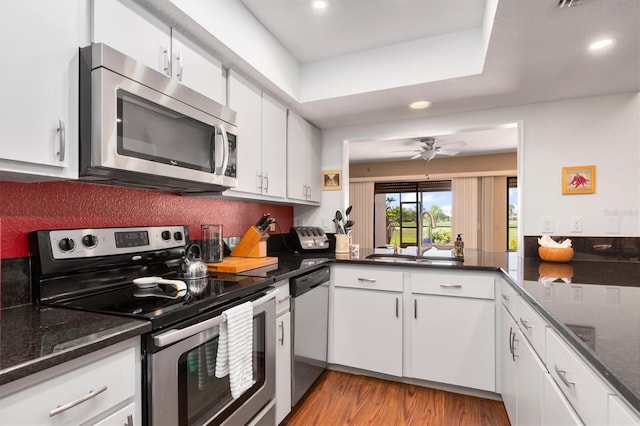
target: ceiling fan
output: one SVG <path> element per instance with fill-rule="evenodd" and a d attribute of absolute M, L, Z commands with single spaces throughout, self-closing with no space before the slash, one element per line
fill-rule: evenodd
<path fill-rule="evenodd" d="M 396 152 L 416 152 L 418 153 L 409 159 L 416 159 L 421 158 L 428 161 L 432 159 L 437 155 L 444 155 L 451 156 L 456 155 L 460 152 L 458 151 L 447 149 L 443 149 L 444 146 L 463 145 L 467 144 L 463 141 L 448 142 L 446 143 L 438 144 L 435 138 L 431 137 L 419 138 L 421 146 L 411 150 L 393 151 Z"/>

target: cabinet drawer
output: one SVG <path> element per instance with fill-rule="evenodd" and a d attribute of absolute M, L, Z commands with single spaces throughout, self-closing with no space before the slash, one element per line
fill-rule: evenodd
<path fill-rule="evenodd" d="M 500 298 L 503 304 L 511 314 L 511 315 L 515 316 L 516 314 L 515 310 L 518 302 L 519 295 L 517 291 L 513 287 L 510 283 L 502 279 L 501 282 L 501 294 Z"/>
<path fill-rule="evenodd" d="M 333 271 L 333 282 L 336 287 L 345 287 L 402 292 L 403 288 L 403 274 L 401 269 L 393 270 L 387 268 L 383 268 L 370 266 L 360 267 L 336 265 Z"/>
<path fill-rule="evenodd" d="M 411 277 L 411 292 L 415 294 L 427 294 L 452 296 L 485 299 L 495 299 L 495 288 L 494 284 L 495 280 L 494 276 L 469 273 L 458 274 L 438 271 L 430 271 L 428 272 L 412 272 Z"/>
<path fill-rule="evenodd" d="M 519 299 L 515 315 L 516 315 L 516 320 L 523 334 L 528 340 L 538 355 L 544 363 L 545 357 L 545 349 L 546 333 L 547 322 L 531 307 L 529 303 L 519 296 L 518 299 Z"/>
<path fill-rule="evenodd" d="M 549 328 L 546 330 L 546 364 L 549 372 L 577 413 L 586 424 L 601 425 L 607 424 L 607 405 L 609 389 L 596 373 L 564 342 L 560 336 Z"/>
<path fill-rule="evenodd" d="M 70 371 L 47 378 L 47 370 L 37 374 L 40 378 L 37 384 L 8 395 L 0 399 L 1 424 L 65 425 L 82 423 L 104 412 L 127 399 L 134 400 L 136 393 L 136 361 L 137 349 L 128 348 L 87 364 L 81 364 L 75 369 L 73 360 L 68 363 Z M 80 400 L 87 399 L 68 409 L 52 415 L 54 409 Z M 35 376 L 26 378 L 31 382 Z"/>
<path fill-rule="evenodd" d="M 277 282 L 273 285 L 279 290 L 276 296 L 276 315 L 279 315 L 290 310 L 290 299 L 289 280 L 282 280 Z"/>

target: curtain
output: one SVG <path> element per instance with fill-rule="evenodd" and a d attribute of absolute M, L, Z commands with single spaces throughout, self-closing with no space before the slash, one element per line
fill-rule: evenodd
<path fill-rule="evenodd" d="M 352 208 L 350 219 L 354 221 L 354 225 L 351 232 L 352 236 L 352 243 L 356 244 L 360 244 L 361 247 L 374 248 L 373 234 L 374 226 L 374 182 L 354 182 L 349 184 L 349 201 Z"/>
<path fill-rule="evenodd" d="M 452 178 L 452 242 L 456 238 L 458 234 L 463 234 L 462 238 L 465 244 L 465 248 L 476 249 L 481 249 L 481 210 L 480 178 L 474 177 Z"/>

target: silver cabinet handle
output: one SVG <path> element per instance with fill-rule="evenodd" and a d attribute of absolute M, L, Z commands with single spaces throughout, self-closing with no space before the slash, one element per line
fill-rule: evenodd
<path fill-rule="evenodd" d="M 261 193 L 263 189 L 263 179 L 262 174 L 257 174 L 256 181 L 257 188 L 258 188 Z"/>
<path fill-rule="evenodd" d="M 399 298 L 396 297 L 395 308 L 395 314 L 398 319 L 399 316 Z"/>
<path fill-rule="evenodd" d="M 263 179 L 266 183 L 263 187 L 265 193 L 268 193 L 269 184 L 269 180 L 268 173 L 266 173 L 263 177 Z"/>
<path fill-rule="evenodd" d="M 281 338 L 279 339 L 280 341 L 281 346 L 284 346 L 284 322 L 285 321 L 281 320 L 280 325 L 279 325 L 281 329 Z"/>
<path fill-rule="evenodd" d="M 359 276 L 358 281 L 371 283 L 375 283 L 376 281 L 376 279 L 366 278 L 360 278 Z"/>
<path fill-rule="evenodd" d="M 531 328 L 533 327 L 528 325 L 528 321 L 524 320 L 521 316 L 519 319 L 519 320 L 522 325 L 525 329 L 529 330 L 533 329 Z"/>
<path fill-rule="evenodd" d="M 309 185 L 307 185 L 307 199 L 310 199 L 311 197 L 311 186 Z"/>
<path fill-rule="evenodd" d="M 58 132 L 60 136 L 59 140 L 60 138 L 59 152 L 57 153 L 59 161 L 63 162 L 65 158 L 66 148 L 66 135 L 64 121 L 61 119 L 59 119 L 59 126 L 57 129 L 57 134 Z"/>
<path fill-rule="evenodd" d="M 49 416 L 52 417 L 70 409 L 86 401 L 91 399 L 104 392 L 107 391 L 107 385 L 105 385 L 100 388 L 96 390 L 92 390 L 87 394 L 82 397 L 78 398 L 78 399 L 57 407 L 49 412 Z"/>
<path fill-rule="evenodd" d="M 517 358 L 520 356 L 515 353 L 516 348 L 516 344 L 518 341 L 516 338 L 516 333 L 514 330 L 512 337 L 512 345 L 511 343 L 512 351 L 512 358 L 515 363 L 516 359 Z"/>
<path fill-rule="evenodd" d="M 414 299 L 414 318 L 417 319 L 417 299 Z"/>
<path fill-rule="evenodd" d="M 183 53 L 179 52 L 175 59 L 178 69 L 176 73 L 176 76 L 180 82 L 183 78 L 183 59 L 182 54 Z"/>
<path fill-rule="evenodd" d="M 513 355 L 513 351 L 512 336 L 513 334 L 512 327 L 510 327 L 509 333 L 509 350 L 512 355 Z"/>
<path fill-rule="evenodd" d="M 440 287 L 445 288 L 462 288 L 462 285 L 456 284 L 440 284 Z"/>
<path fill-rule="evenodd" d="M 164 72 L 167 76 L 171 76 L 170 57 L 169 50 L 170 49 L 166 48 L 163 51 L 163 68 Z"/>
<path fill-rule="evenodd" d="M 503 300 L 508 301 L 512 300 L 511 299 L 511 298 L 503 294 L 502 295 Z"/>
<path fill-rule="evenodd" d="M 133 416 L 132 415 L 128 415 L 127 418 L 127 424 L 126 422 L 125 426 L 134 426 L 133 420 Z"/>
<path fill-rule="evenodd" d="M 574 388 L 575 386 L 575 382 L 572 382 L 567 379 L 566 374 L 566 370 L 562 370 L 558 368 L 557 364 L 554 364 L 554 369 L 560 379 L 566 386 L 570 388 Z"/>

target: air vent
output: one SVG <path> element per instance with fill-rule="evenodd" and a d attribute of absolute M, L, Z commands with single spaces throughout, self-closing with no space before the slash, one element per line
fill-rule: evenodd
<path fill-rule="evenodd" d="M 558 8 L 568 8 L 578 6 L 588 2 L 592 0 L 559 0 L 558 4 Z"/>

